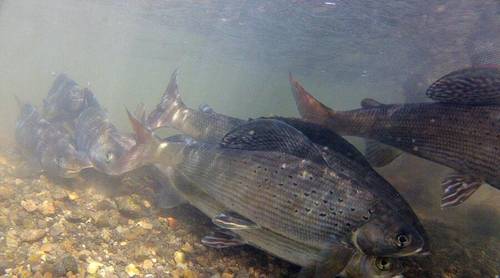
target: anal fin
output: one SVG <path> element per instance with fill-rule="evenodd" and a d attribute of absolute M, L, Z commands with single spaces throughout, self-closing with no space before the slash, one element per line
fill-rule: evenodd
<path fill-rule="evenodd" d="M 480 187 L 483 182 L 480 178 L 475 177 L 467 175 L 457 173 L 453 173 L 447 177 L 443 180 L 442 185 L 443 193 L 441 201 L 441 207 L 444 208 L 456 206 L 460 204 L 466 200 Z"/>
<path fill-rule="evenodd" d="M 367 140 L 366 142 L 365 153 L 366 157 L 370 164 L 374 167 L 381 167 L 386 166 L 402 154 L 402 151 L 398 149 L 389 146 L 378 142 L 373 140 Z"/>
<path fill-rule="evenodd" d="M 213 217 L 212 222 L 217 226 L 224 229 L 235 230 L 253 229 L 260 228 L 257 224 L 250 220 L 234 212 L 223 212 Z"/>
<path fill-rule="evenodd" d="M 215 231 L 209 235 L 205 236 L 201 239 L 202 244 L 209 247 L 219 249 L 239 246 L 246 245 L 246 242 L 238 235 L 228 230 L 222 230 L 220 231 Z"/>

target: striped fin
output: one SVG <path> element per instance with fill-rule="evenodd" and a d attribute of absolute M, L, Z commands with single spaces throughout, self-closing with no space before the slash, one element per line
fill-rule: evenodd
<path fill-rule="evenodd" d="M 234 212 L 223 212 L 213 217 L 212 221 L 215 225 L 221 228 L 231 230 L 238 230 L 251 229 L 260 228 L 257 224 L 243 216 L 240 215 Z"/>
<path fill-rule="evenodd" d="M 435 82 L 430 86 L 426 93 L 428 97 L 436 101 L 447 103 L 473 105 L 485 105 L 500 104 L 500 68 L 492 66 L 477 66 L 455 71 L 446 75 Z"/>
<path fill-rule="evenodd" d="M 483 182 L 482 180 L 475 177 L 455 173 L 450 175 L 443 180 L 442 185 L 443 193 L 441 201 L 441 207 L 444 208 L 456 206 L 460 204 L 469 198 L 480 186 Z"/>
<path fill-rule="evenodd" d="M 240 236 L 236 234 L 226 230 L 227 231 L 215 231 L 209 235 L 205 236 L 201 239 L 202 244 L 209 247 L 219 249 L 233 247 L 241 246 L 247 244 Z"/>

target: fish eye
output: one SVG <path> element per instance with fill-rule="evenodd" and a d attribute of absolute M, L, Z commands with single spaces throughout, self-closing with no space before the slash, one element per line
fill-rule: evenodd
<path fill-rule="evenodd" d="M 376 268 L 382 271 L 386 271 L 390 269 L 391 265 L 391 263 L 389 259 L 387 258 L 377 258 L 375 262 L 375 266 L 378 267 Z"/>
<path fill-rule="evenodd" d="M 396 244 L 399 248 L 403 248 L 409 245 L 411 241 L 411 239 L 409 235 L 403 234 L 398 234 L 396 237 Z"/>
<path fill-rule="evenodd" d="M 107 152 L 105 157 L 105 161 L 106 163 L 110 163 L 114 158 L 114 154 L 111 152 Z"/>

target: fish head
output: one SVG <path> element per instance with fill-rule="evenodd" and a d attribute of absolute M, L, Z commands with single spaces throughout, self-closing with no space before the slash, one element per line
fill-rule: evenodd
<path fill-rule="evenodd" d="M 404 267 L 400 260 L 396 258 L 368 256 L 358 251 L 353 255 L 348 264 L 343 271 L 339 276 L 339 277 L 378 278 L 389 278 L 404 277 L 401 275 L 404 271 Z"/>
<path fill-rule="evenodd" d="M 379 257 L 367 256 L 365 255 L 361 257 L 359 265 L 359 270 L 361 274 L 361 277 L 386 278 L 398 277 L 402 277 L 401 275 L 404 271 L 403 265 L 401 263 L 397 258 L 383 257 Z"/>
<path fill-rule="evenodd" d="M 52 175 L 64 178 L 74 178 L 84 169 L 90 168 L 93 166 L 88 157 L 83 152 L 78 152 L 71 142 L 63 138 L 54 145 L 50 145 L 42 154 L 41 161 L 42 166 L 45 171 Z"/>
<path fill-rule="evenodd" d="M 410 223 L 396 211 L 394 212 L 389 212 L 377 215 L 354 232 L 352 236 L 352 243 L 360 250 L 367 255 L 382 257 L 401 257 L 422 254 L 427 251 L 425 235 L 420 231 L 416 225 Z"/>
<path fill-rule="evenodd" d="M 122 134 L 113 130 L 109 130 L 102 133 L 96 143 L 90 148 L 90 159 L 96 170 L 106 174 L 115 176 L 120 175 L 133 170 L 142 166 L 145 164 L 143 157 L 144 149 L 145 145 L 137 144 L 134 138 L 128 135 Z"/>

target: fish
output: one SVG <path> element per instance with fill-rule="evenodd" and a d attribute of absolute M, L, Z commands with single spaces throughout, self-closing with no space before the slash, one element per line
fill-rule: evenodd
<path fill-rule="evenodd" d="M 216 112 L 206 104 L 201 105 L 198 110 L 186 106 L 182 100 L 176 80 L 177 71 L 174 71 L 170 78 L 169 84 L 161 98 L 160 103 L 148 116 L 149 129 L 154 129 L 165 127 L 172 127 L 196 140 L 216 144 L 223 139 L 223 135 L 235 128 L 250 121 L 227 116 Z M 389 183 L 374 171 L 363 155 L 351 144 L 339 135 L 319 125 L 296 118 L 274 117 L 263 117 L 262 119 L 279 120 L 299 130 L 321 150 L 325 159 L 331 162 L 338 161 L 333 167 L 347 168 L 359 174 L 365 173 L 364 179 L 369 180 L 380 187 L 380 194 L 384 194 L 384 198 L 393 202 L 395 206 L 401 208 L 400 213 L 408 219 L 412 219 L 412 225 L 418 228 L 419 233 L 425 237 L 424 242 L 428 241 L 425 231 L 417 217 L 405 201 Z M 425 246 L 422 251 L 423 255 L 428 252 L 428 246 Z M 182 113 L 182 118 L 171 116 Z"/>
<path fill-rule="evenodd" d="M 97 100 L 92 92 L 87 88 L 82 88 L 73 80 L 69 78 L 66 74 L 62 73 L 57 76 L 50 89 L 47 96 L 43 101 L 43 105 L 42 114 L 45 119 L 52 122 L 60 121 L 67 122 L 71 122 L 78 117 L 81 112 L 88 107 L 93 106 L 99 106 Z"/>
<path fill-rule="evenodd" d="M 152 130 L 156 130 L 165 127 L 173 128 L 194 139 L 208 143 L 219 143 L 227 133 L 238 126 L 246 123 L 250 120 L 245 120 L 218 113 L 207 104 L 201 104 L 197 110 L 186 106 L 182 100 L 177 81 L 177 69 L 171 75 L 168 85 L 161 98 L 159 103 L 154 110 L 150 112 L 145 123 L 148 128 Z M 327 145 L 334 151 L 363 166 L 370 167 L 361 153 L 352 145 L 334 132 L 328 131 L 319 125 L 295 118 L 275 117 L 262 117 L 262 119 L 274 119 L 282 121 L 297 128 L 316 143 L 323 146 L 321 148 Z M 134 114 L 142 118 L 143 108 Z"/>
<path fill-rule="evenodd" d="M 249 245 L 265 251 L 289 262 L 293 263 L 306 269 L 316 270 L 314 267 L 317 263 L 325 260 L 320 249 L 311 247 L 292 240 L 281 235 L 264 228 L 258 229 L 222 230 L 215 230 L 213 234 L 205 236 L 201 241 L 205 244 L 209 243 L 208 247 L 227 248 L 245 245 Z M 368 256 L 360 252 L 355 252 L 352 256 L 348 257 L 347 263 L 343 257 L 332 257 L 327 259 L 335 267 L 327 269 L 330 271 L 319 273 L 311 273 L 310 277 L 318 277 L 322 274 L 327 277 L 331 277 L 338 273 L 338 277 L 375 277 L 370 275 L 375 273 L 381 277 L 394 277 L 403 273 L 404 269 L 398 258 L 386 258 L 380 259 L 376 257 Z M 189 182 L 185 177 L 169 168 L 168 175 L 169 179 L 170 191 L 176 191 L 175 196 L 197 208 L 210 218 L 214 218 L 228 210 L 225 206 L 214 199 Z M 334 246 L 332 248 L 338 248 L 333 253 L 341 253 L 346 252 L 350 255 L 350 251 L 344 250 L 344 246 Z"/>
<path fill-rule="evenodd" d="M 33 169 L 26 169 L 29 171 L 39 169 L 51 176 L 63 178 L 74 178 L 84 169 L 91 168 L 91 164 L 86 154 L 76 150 L 71 137 L 62 126 L 51 123 L 44 119 L 35 107 L 28 103 L 20 105 L 21 112 L 16 124 L 15 137 L 18 145 L 25 157 L 33 161 L 28 165 L 33 167 Z"/>
<path fill-rule="evenodd" d="M 290 76 L 292 89 L 299 112 L 303 119 L 322 125 L 342 135 L 356 136 L 377 141 L 403 151 L 448 167 L 455 171 L 442 180 L 441 208 L 445 208 L 457 206 L 465 201 L 484 183 L 500 189 L 500 172 L 497 167 L 500 155 L 500 131 L 499 127 L 500 111 L 500 67 L 488 65 L 471 67 L 451 72 L 434 82 L 426 91 L 426 95 L 435 102 L 428 103 L 384 104 L 371 99 L 364 99 L 361 103 L 361 108 L 347 111 L 334 111 L 319 101 L 303 88 L 300 83 Z"/>
<path fill-rule="evenodd" d="M 213 109 L 202 105 L 198 110 L 187 107 L 182 100 L 176 80 L 177 76 L 177 69 L 171 75 L 170 80 L 164 94 L 162 96 L 160 102 L 153 111 L 151 111 L 146 120 L 146 126 L 153 130 L 168 126 L 175 129 L 180 130 L 185 134 L 189 134 L 193 139 L 202 138 L 204 142 L 218 143 L 231 128 L 240 125 L 246 121 L 228 116 L 222 117 L 216 113 L 212 113 Z"/>
<path fill-rule="evenodd" d="M 256 227 L 265 228 L 291 239 L 316 248 L 327 249 L 331 242 L 347 245 L 369 255 L 390 257 L 409 256 L 422 252 L 426 243 L 425 237 L 414 224 L 418 222 L 416 217 L 409 219 L 403 212 L 410 208 L 402 198 L 392 202 L 378 196 L 396 193 L 387 188 L 387 184 L 368 184 L 374 180 L 336 165 L 332 167 L 335 163 L 343 164 L 332 156 L 326 161 L 321 152 L 310 140 L 299 131 L 285 123 L 277 120 L 265 119 L 254 120 L 239 126 L 230 132 L 217 144 L 195 141 L 183 142 L 159 141 L 151 131 L 129 113 L 129 117 L 135 132 L 138 144 L 134 156 L 140 156 L 143 163 L 155 164 L 161 171 L 173 167 L 204 192 L 229 208 L 234 213 L 242 216 L 240 223 L 250 221 L 254 223 L 249 230 Z M 229 218 L 224 217 L 223 222 Z"/>
<path fill-rule="evenodd" d="M 121 175 L 134 169 L 137 164 L 134 158 L 129 156 L 131 148 L 135 145 L 135 138 L 119 131 L 109 119 L 106 111 L 99 106 L 90 106 L 82 111 L 76 119 L 74 128 L 75 138 L 75 143 L 77 150 L 87 154 L 94 169 L 105 174 L 115 176 Z"/>

